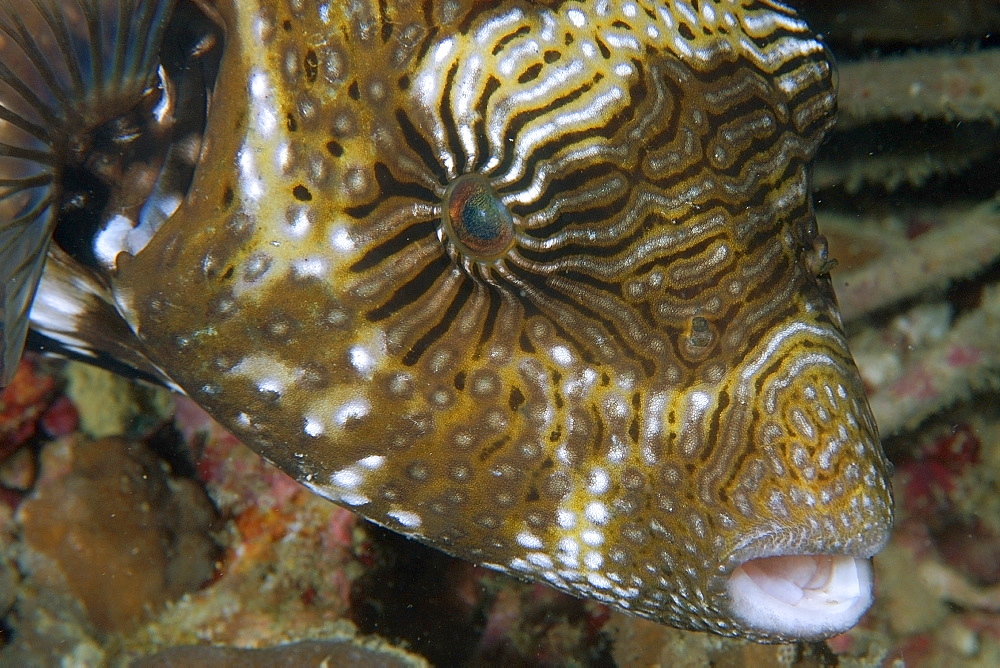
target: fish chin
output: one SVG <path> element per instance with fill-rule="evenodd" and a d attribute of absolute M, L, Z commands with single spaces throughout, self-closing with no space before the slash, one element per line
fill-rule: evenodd
<path fill-rule="evenodd" d="M 779 554 L 753 557 L 739 564 L 730 574 L 727 585 L 729 614 L 754 632 L 770 637 L 804 639 L 821 639 L 841 633 L 853 627 L 873 603 L 873 578 L 871 560 L 867 558 L 834 554 Z"/>

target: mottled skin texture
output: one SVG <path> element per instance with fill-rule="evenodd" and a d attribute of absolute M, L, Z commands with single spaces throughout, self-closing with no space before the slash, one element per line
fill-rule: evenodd
<path fill-rule="evenodd" d="M 436 547 L 673 625 L 749 636 L 722 608 L 723 579 L 743 551 L 763 545 L 868 557 L 882 545 L 892 518 L 886 464 L 856 369 L 844 341 L 808 194 L 808 164 L 834 115 L 833 72 L 827 53 L 786 10 L 755 2 L 604 3 L 600 2 L 359 2 L 324 12 L 313 0 L 217 2 L 226 41 L 200 164 L 188 198 L 143 251 L 118 260 L 117 302 L 159 364 L 194 398 L 248 444 L 317 492 Z M 470 172 L 482 173 L 514 216 L 514 241 L 498 258 L 469 256 L 441 225 L 442 199 L 451 180 Z"/>

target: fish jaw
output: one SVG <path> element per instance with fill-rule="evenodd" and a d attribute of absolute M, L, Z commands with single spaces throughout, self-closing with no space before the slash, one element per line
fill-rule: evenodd
<path fill-rule="evenodd" d="M 733 617 L 753 631 L 769 636 L 807 640 L 823 639 L 846 631 L 855 625 L 872 604 L 874 583 L 870 559 L 845 555 L 820 554 L 816 555 L 793 554 L 787 555 L 755 557 L 741 563 L 730 575 L 728 581 L 728 608 Z"/>
<path fill-rule="evenodd" d="M 891 524 L 876 517 L 845 525 L 844 518 L 813 518 L 806 528 L 797 531 L 786 526 L 778 526 L 733 551 L 719 568 L 725 575 L 717 581 L 716 595 L 726 613 L 742 629 L 739 634 L 769 641 L 820 640 L 845 632 L 857 624 L 873 603 L 875 586 L 872 559 L 888 542 Z"/>
<path fill-rule="evenodd" d="M 783 360 L 760 390 L 757 409 L 762 417 L 756 436 L 764 467 L 746 466 L 744 480 L 733 487 L 736 514 L 756 505 L 757 526 L 746 529 L 718 565 L 720 576 L 712 580 L 713 595 L 743 635 L 769 640 L 823 639 L 853 627 L 872 604 L 874 583 L 871 558 L 885 546 L 892 528 L 893 500 L 889 481 L 891 467 L 882 452 L 875 424 L 861 390 L 861 381 L 838 328 L 819 319 L 806 326 L 808 308 L 795 332 L 772 337 L 758 358 L 750 361 L 738 375 L 745 378 L 769 360 Z M 799 356 L 789 349 L 800 348 Z"/>

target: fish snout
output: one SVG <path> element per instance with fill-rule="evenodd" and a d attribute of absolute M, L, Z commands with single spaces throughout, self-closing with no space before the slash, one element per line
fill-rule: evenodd
<path fill-rule="evenodd" d="M 772 339 L 772 348 L 757 364 L 772 371 L 753 375 L 759 392 L 749 437 L 755 455 L 747 458 L 737 487 L 735 513 L 746 521 L 723 554 L 714 588 L 719 606 L 744 635 L 765 640 L 821 639 L 843 632 L 855 625 L 873 602 L 872 558 L 887 542 L 892 525 L 893 507 L 889 464 L 881 450 L 878 433 L 856 369 L 838 330 L 803 323 L 793 335 Z"/>

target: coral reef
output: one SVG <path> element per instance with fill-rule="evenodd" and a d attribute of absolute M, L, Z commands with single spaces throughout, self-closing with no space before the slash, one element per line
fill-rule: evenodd
<path fill-rule="evenodd" d="M 1000 8 L 994 0 L 955 0 L 945 3 L 938 0 L 882 0 L 875 4 L 867 0 L 842 0 L 836 3 L 825 0 L 799 0 L 792 4 L 804 12 L 814 27 L 835 41 L 839 52 L 855 53 L 858 48 L 876 48 L 886 45 L 913 47 L 947 44 L 954 40 L 978 40 L 983 36 L 1000 28 Z"/>
<path fill-rule="evenodd" d="M 128 379 L 97 367 L 84 364 L 73 364 L 66 368 L 66 395 L 80 410 L 82 419 L 80 429 L 92 438 L 102 438 L 106 436 L 141 436 L 170 416 L 173 407 L 169 394 L 164 389 L 133 382 Z"/>
<path fill-rule="evenodd" d="M 81 602 L 95 628 L 104 632 L 130 629 L 166 602 L 197 588 L 213 576 L 217 548 L 209 533 L 218 518 L 202 488 L 191 480 L 170 477 L 155 454 L 142 444 L 109 437 L 95 442 L 69 438 L 49 442 L 41 452 L 41 474 L 30 497 L 20 505 L 15 519 L 20 527 L 25 550 L 21 561 L 33 577 L 51 582 L 63 578 L 70 592 Z"/>
<path fill-rule="evenodd" d="M 180 647 L 169 649 L 152 656 L 135 661 L 132 665 L 136 668 L 169 668 L 180 665 L 209 665 L 219 668 L 268 668 L 275 666 L 331 665 L 341 668 L 419 668 L 428 665 L 426 661 L 395 648 L 376 642 L 355 643 L 346 639 L 334 641 L 310 641 L 294 643 L 260 650 L 212 647 Z"/>
<path fill-rule="evenodd" d="M 992 49 L 968 54 L 940 53 L 919 53 L 847 64 L 840 68 L 840 84 L 838 125 L 841 131 L 886 120 L 897 121 L 944 119 L 950 121 L 997 121 L 1000 117 L 1000 88 L 995 81 L 995 73 L 1000 65 L 1000 54 Z"/>
<path fill-rule="evenodd" d="M 100 641 L 112 633 L 131 630 L 162 608 L 163 604 L 199 587 L 213 576 L 218 548 L 210 533 L 218 518 L 202 487 L 191 480 L 171 476 L 159 458 L 145 444 L 112 438 L 94 441 L 72 436 L 48 442 L 41 452 L 40 474 L 30 495 L 20 505 L 13 519 L 22 541 L 14 548 L 21 584 L 8 621 L 15 640 L 3 651 L 11 662 L 47 655 L 54 660 L 63 654 L 66 642 L 81 636 Z"/>
<path fill-rule="evenodd" d="M 25 444 L 39 433 L 40 421 L 52 402 L 56 380 L 51 375 L 38 371 L 35 358 L 29 356 L 23 360 L 14 374 L 11 384 L 0 390 L 0 462 L 18 452 Z"/>

